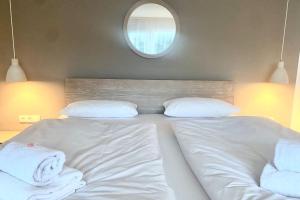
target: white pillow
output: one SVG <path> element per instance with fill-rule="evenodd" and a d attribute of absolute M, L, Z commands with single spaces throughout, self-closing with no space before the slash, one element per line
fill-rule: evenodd
<path fill-rule="evenodd" d="M 209 98 L 188 97 L 186 98 L 180 98 L 171 100 L 164 103 L 165 110 L 164 114 L 171 117 L 222 117 L 229 116 L 235 113 L 239 112 L 239 109 L 231 104 L 221 100 Z"/>
<path fill-rule="evenodd" d="M 130 102 L 124 101 L 101 100 L 100 100 L 89 100 L 85 101 L 81 101 L 75 102 L 70 104 L 61 111 L 61 114 L 64 115 L 71 117 L 77 117 L 98 118 L 123 118 L 134 117 L 138 115 L 137 106 L 136 104 Z"/>

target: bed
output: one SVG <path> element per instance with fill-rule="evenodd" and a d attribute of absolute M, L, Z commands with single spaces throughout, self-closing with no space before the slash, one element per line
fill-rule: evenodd
<path fill-rule="evenodd" d="M 85 119 L 79 118 L 44 120 L 27 129 L 10 141 L 37 143 L 55 149 L 63 150 L 67 156 L 66 164 L 82 171 L 87 182 L 87 186 L 67 199 L 72 200 L 86 199 L 125 200 L 174 200 L 208 200 L 209 198 L 182 155 L 175 136 L 169 122 L 162 114 L 162 105 L 164 101 L 177 97 L 192 96 L 200 96 L 218 98 L 228 101 L 233 101 L 233 83 L 229 81 L 179 81 L 157 80 L 124 80 L 102 79 L 67 79 L 65 84 L 66 104 L 81 100 L 98 100 L 102 99 L 125 100 L 136 103 L 139 107 L 140 116 L 133 119 L 121 119 L 117 120 L 103 119 Z"/>
<path fill-rule="evenodd" d="M 221 99 L 230 103 L 234 103 L 234 83 L 231 81 L 211 81 L 155 80 L 127 80 L 105 79 L 66 79 L 66 86 L 65 91 L 67 104 L 77 101 L 86 100 L 101 99 L 124 100 L 136 103 L 141 114 L 138 119 L 147 119 L 148 122 L 152 122 L 158 125 L 158 135 L 162 154 L 164 162 L 164 166 L 167 182 L 174 191 L 177 200 L 208 200 L 209 198 L 187 163 L 184 158 L 173 131 L 167 118 L 163 114 L 163 102 L 174 98 L 190 96 L 189 97 L 197 96 Z"/>
<path fill-rule="evenodd" d="M 208 195 L 213 200 L 239 200 L 243 199 L 264 200 L 276 200 L 293 199 L 275 194 L 260 187 L 260 176 L 266 163 L 272 163 L 276 143 L 281 138 L 285 138 L 300 141 L 300 137 L 297 133 L 278 124 L 268 119 L 256 117 L 226 117 L 228 118 L 208 119 L 182 119 L 170 120 L 183 153 L 190 166 Z"/>

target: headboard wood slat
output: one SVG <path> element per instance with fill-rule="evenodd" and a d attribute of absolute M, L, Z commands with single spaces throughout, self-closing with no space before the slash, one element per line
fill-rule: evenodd
<path fill-rule="evenodd" d="M 137 104 L 139 108 L 139 112 L 145 114 L 163 113 L 163 102 L 174 98 L 185 97 L 198 97 L 217 98 L 232 103 L 234 102 L 234 85 L 232 81 L 213 81 L 165 80 L 142 80 L 120 79 L 65 79 L 65 95 L 67 104 L 77 101 L 86 100 L 124 100 L 133 102 Z"/>

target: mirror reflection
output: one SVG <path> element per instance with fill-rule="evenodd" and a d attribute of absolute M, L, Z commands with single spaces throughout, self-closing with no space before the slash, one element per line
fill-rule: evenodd
<path fill-rule="evenodd" d="M 128 19 L 127 26 L 127 36 L 131 47 L 141 55 L 147 57 L 147 55 L 155 57 L 161 56 L 165 52 L 168 50 L 174 41 L 176 34 L 176 23 L 174 18 L 170 11 L 166 8 L 161 5 L 153 3 L 146 3 L 134 9 Z"/>

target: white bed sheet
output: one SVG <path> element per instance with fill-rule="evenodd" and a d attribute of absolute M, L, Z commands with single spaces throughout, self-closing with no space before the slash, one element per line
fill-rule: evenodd
<path fill-rule="evenodd" d="M 230 118 L 210 119 L 181 119 L 173 120 L 173 127 L 185 157 L 196 175 L 212 200 L 274 200 L 293 199 L 275 194 L 259 187 L 259 181 L 261 173 L 265 164 L 273 160 L 275 146 L 279 138 L 287 138 L 296 140 L 300 140 L 300 136 L 295 132 L 267 119 L 252 117 L 228 117 Z"/>
<path fill-rule="evenodd" d="M 158 134 L 160 146 L 164 161 L 164 166 L 166 174 L 167 181 L 169 185 L 175 192 L 176 200 L 210 200 L 207 194 L 199 182 L 186 161 L 183 155 L 173 130 L 170 123 L 169 118 L 163 115 L 140 115 L 138 119 L 145 122 L 151 122 L 157 125 Z"/>
<path fill-rule="evenodd" d="M 163 174 L 157 177 L 157 183 L 151 185 L 152 178 L 146 183 L 135 180 L 131 181 L 132 185 L 123 184 L 121 180 L 130 181 L 130 176 L 126 177 L 119 171 L 124 171 L 124 166 L 118 166 L 118 160 L 122 162 L 126 160 L 122 152 L 127 150 L 126 148 L 129 144 L 119 149 L 119 152 L 108 157 L 107 160 L 95 152 L 88 150 L 92 148 L 98 149 L 98 144 L 110 138 L 109 135 L 115 135 L 115 143 L 124 145 L 124 138 L 128 142 L 135 142 L 132 138 L 125 137 L 126 133 L 130 135 L 137 130 L 132 128 L 128 128 L 128 124 L 147 123 L 151 123 L 156 125 L 158 133 L 160 148 L 162 153 L 164 169 L 168 185 L 173 189 L 177 200 L 208 200 L 206 193 L 201 186 L 184 159 L 170 124 L 163 115 L 142 115 L 134 119 L 94 120 L 78 119 L 56 120 L 52 120 L 45 122 L 41 125 L 29 129 L 12 140 L 22 142 L 35 142 L 53 148 L 60 149 L 66 152 L 68 165 L 82 170 L 85 174 L 85 178 L 88 182 L 87 187 L 78 193 L 69 197 L 68 200 L 84 200 L 82 199 L 96 200 L 100 199 L 107 200 L 136 200 L 134 199 L 143 200 L 156 200 L 173 199 L 165 193 L 169 188 L 163 182 Z M 153 156 L 158 153 L 153 146 L 149 146 L 147 141 L 151 141 L 150 132 L 142 129 L 137 131 L 148 133 L 144 135 L 144 139 L 140 144 L 144 143 Z M 129 160 L 127 168 L 134 161 L 140 160 L 145 158 L 134 155 Z M 143 169 L 144 175 L 161 173 L 158 171 L 153 171 L 149 170 L 149 166 Z M 106 132 L 105 138 L 99 138 L 100 132 Z M 102 164 L 114 156 L 114 161 Z M 159 166 L 160 161 L 152 163 L 155 167 Z M 113 126 L 105 126 L 110 123 Z M 117 133 L 121 132 L 121 138 Z M 128 173 L 132 175 L 134 171 Z M 108 149 L 103 146 L 104 150 Z M 140 173 L 140 169 L 136 170 Z M 158 188 L 154 186 L 160 185 Z"/>
<path fill-rule="evenodd" d="M 66 119 L 62 120 L 46 120 L 39 123 L 26 130 L 20 135 L 13 140 L 25 143 L 36 143 L 54 149 L 61 150 L 66 153 L 66 165 L 79 170 L 83 172 L 87 186 L 80 190 L 66 199 L 71 200 L 95 199 L 110 200 L 175 200 L 172 189 L 167 184 L 164 171 L 161 153 L 160 151 L 155 124 L 143 123 L 116 123 L 113 121 L 104 123 L 99 121 L 82 119 Z"/>

